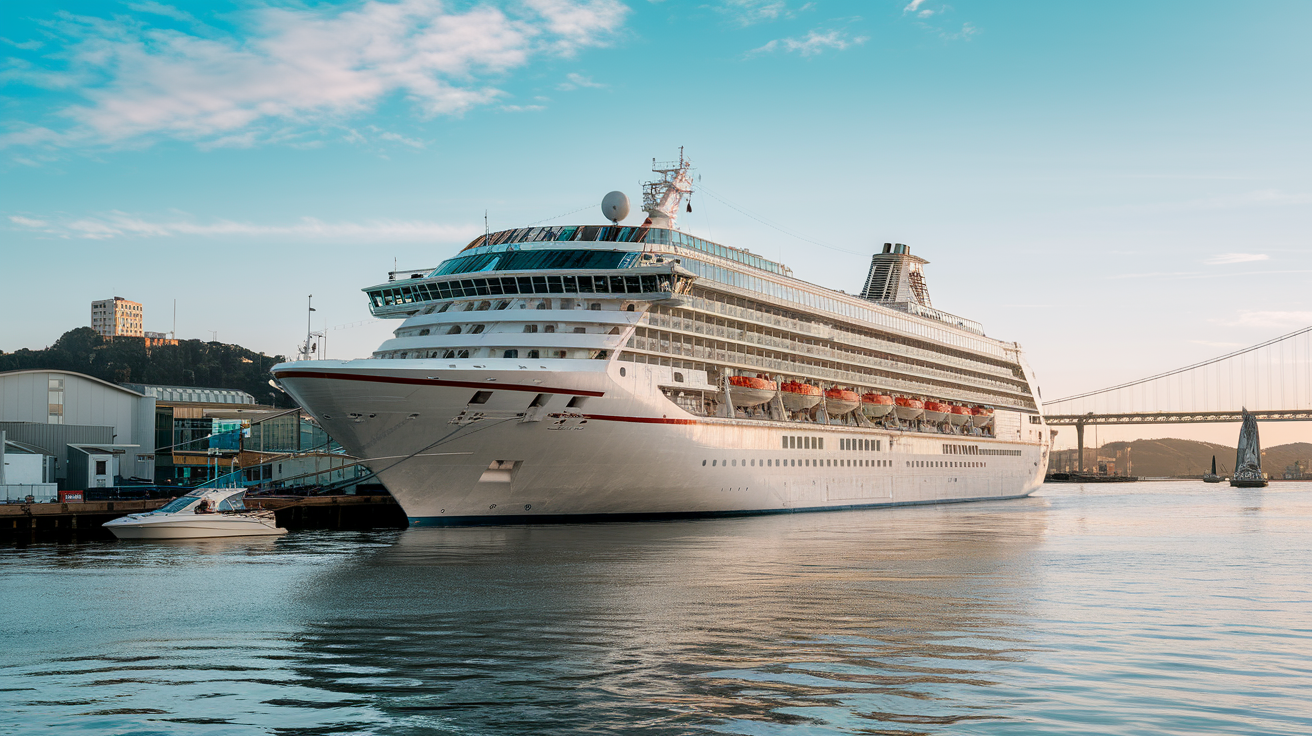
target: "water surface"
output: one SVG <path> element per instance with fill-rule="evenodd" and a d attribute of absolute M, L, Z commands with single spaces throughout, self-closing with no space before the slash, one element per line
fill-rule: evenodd
<path fill-rule="evenodd" d="M 355 532 L 302 532 L 271 540 L 52 544 L 0 550 L 0 734 L 75 733 L 189 734 L 680 733 L 739 734 L 1312 734 L 1312 484 L 1288 483 L 1244 491 L 1198 483 L 1142 483 L 1133 485 L 1047 486 L 1031 499 L 948 506 L 661 523 Z"/>

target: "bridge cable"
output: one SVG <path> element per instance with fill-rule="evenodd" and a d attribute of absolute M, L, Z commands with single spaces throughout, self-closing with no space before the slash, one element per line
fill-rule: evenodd
<path fill-rule="evenodd" d="M 1274 344 L 1312 331 L 1312 325 L 1273 339 L 1262 343 L 1211 359 L 1170 371 L 1119 385 L 1045 402 L 1045 406 L 1076 400 L 1135 386 L 1186 372 L 1250 353 Z M 1241 360 L 1240 368 L 1244 367 Z"/>

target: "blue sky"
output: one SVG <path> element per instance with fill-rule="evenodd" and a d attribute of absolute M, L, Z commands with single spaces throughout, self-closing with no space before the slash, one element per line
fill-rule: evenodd
<path fill-rule="evenodd" d="M 1209 357 L 1312 323 L 1312 94 L 1311 3 L 854 2 L 539 0 L 509 3 L 412 2 L 53 3 L 10 0 L 0 7 L 0 255 L 0 350 L 42 346 L 89 320 L 89 301 L 116 294 L 144 302 L 146 329 L 168 331 L 176 298 L 179 335 L 232 341 L 271 353 L 289 353 L 303 332 L 305 294 L 316 294 L 316 328 L 328 327 L 333 357 L 366 355 L 395 324 L 370 322 L 361 288 L 381 280 L 392 266 L 434 266 L 482 229 L 485 209 L 493 228 L 523 225 L 586 207 L 554 222 L 598 222 L 601 195 L 620 188 L 635 199 L 652 157 L 668 159 L 684 145 L 705 188 L 680 224 L 694 233 L 784 260 L 804 279 L 850 292 L 860 287 L 872 248 L 897 240 L 926 258 L 935 306 L 982 321 L 990 335 L 1024 344 L 1049 398 L 1132 379 Z M 749 218 L 725 203 L 829 246 L 819 247 Z"/>

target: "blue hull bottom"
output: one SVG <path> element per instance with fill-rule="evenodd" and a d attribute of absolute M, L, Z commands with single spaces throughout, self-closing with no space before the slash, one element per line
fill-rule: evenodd
<path fill-rule="evenodd" d="M 566 514 L 526 514 L 483 516 L 423 517 L 409 517 L 410 525 L 416 527 L 445 527 L 583 523 L 659 521 L 740 517 L 785 514 L 949 504 L 1021 499 L 1030 496 L 1032 492 L 1009 496 L 920 501 L 893 502 L 785 509 L 685 512 Z"/>

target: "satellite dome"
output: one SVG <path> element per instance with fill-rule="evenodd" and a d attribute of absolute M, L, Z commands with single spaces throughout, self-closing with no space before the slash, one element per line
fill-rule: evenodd
<path fill-rule="evenodd" d="M 601 206 L 604 216 L 609 220 L 613 222 L 619 222 L 629 215 L 630 205 L 627 195 L 620 191 L 612 191 L 603 198 Z"/>

